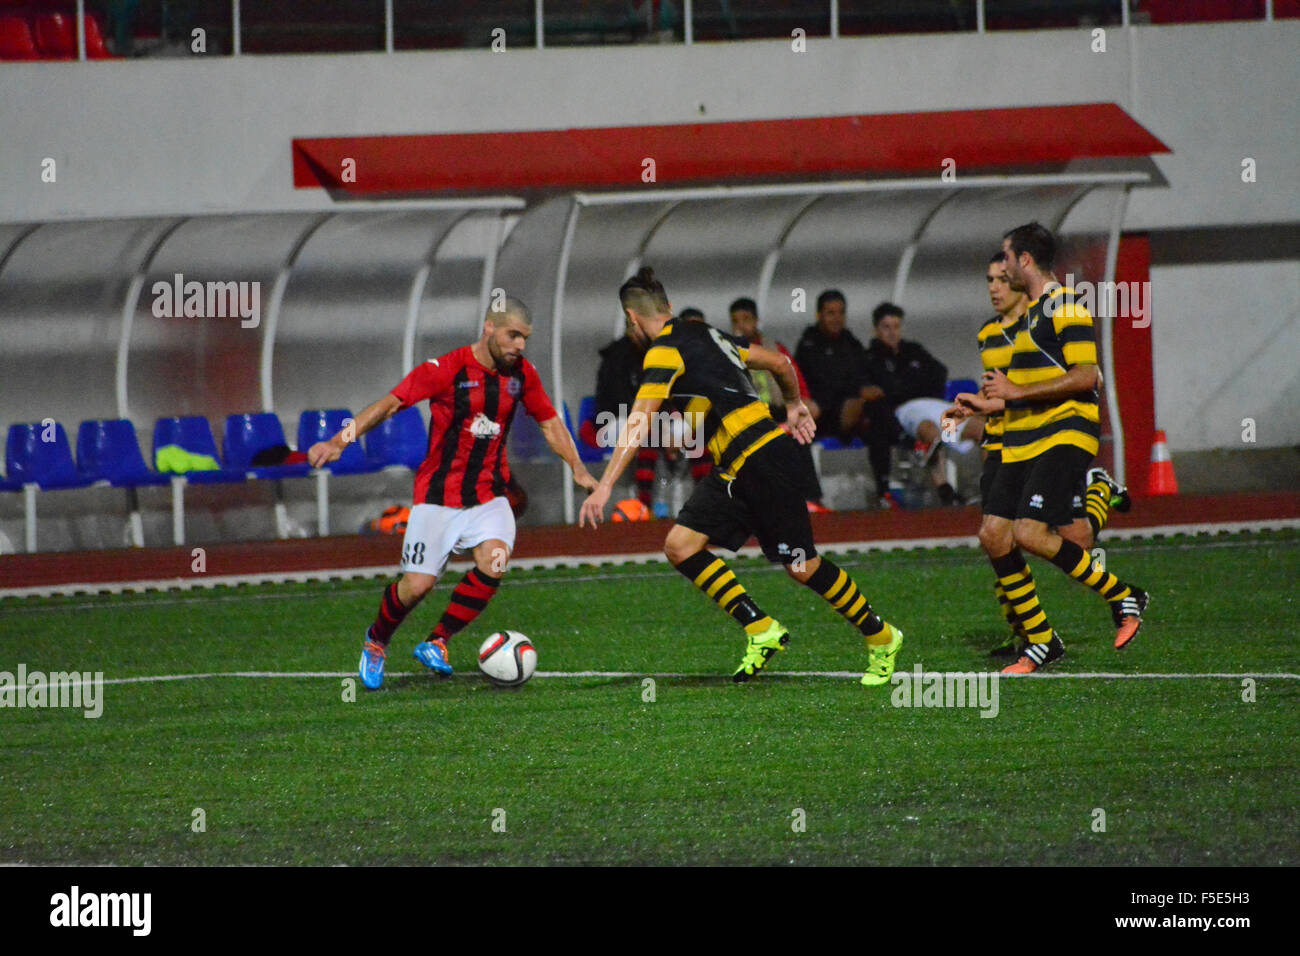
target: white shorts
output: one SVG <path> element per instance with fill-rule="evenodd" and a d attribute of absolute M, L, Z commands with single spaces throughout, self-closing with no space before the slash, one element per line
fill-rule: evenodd
<path fill-rule="evenodd" d="M 897 407 L 895 415 L 905 434 L 915 440 L 921 422 L 929 420 L 939 429 L 945 445 L 962 454 L 968 453 L 975 448 L 977 443 L 973 440 L 959 438 L 960 428 L 950 441 L 943 431 L 941 419 L 944 411 L 952 404 L 941 399 L 927 398 L 917 398 L 904 403 Z"/>
<path fill-rule="evenodd" d="M 458 508 L 429 504 L 414 504 L 411 509 L 402 546 L 401 571 L 440 576 L 452 552 L 465 553 L 484 541 L 496 539 L 504 541 L 509 549 L 513 551 L 516 529 L 513 511 L 505 497 L 495 497 L 486 503 L 467 508 Z"/>

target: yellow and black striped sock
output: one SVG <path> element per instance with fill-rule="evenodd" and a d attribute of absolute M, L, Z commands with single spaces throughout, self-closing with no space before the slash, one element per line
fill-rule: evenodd
<path fill-rule="evenodd" d="M 877 645 L 888 644 L 892 639 L 892 635 L 851 578 L 841 569 L 832 562 L 823 557 L 819 566 L 805 583 L 811 589 L 823 597 L 837 611 L 859 629 L 869 644 Z"/>
<path fill-rule="evenodd" d="M 992 560 L 993 569 L 998 576 L 998 582 L 1030 643 L 1039 644 L 1051 641 L 1052 628 L 1039 602 L 1033 577 L 1022 553 L 1018 550 L 1012 550 L 1009 554 Z"/>
<path fill-rule="evenodd" d="M 1093 529 L 1094 537 L 1099 534 L 1107 525 L 1111 510 L 1111 488 L 1109 484 L 1099 480 L 1087 486 L 1084 502 L 1088 520 Z"/>
<path fill-rule="evenodd" d="M 701 550 L 675 566 L 678 571 L 743 626 L 748 635 L 757 635 L 773 624 L 772 618 L 763 613 L 736 578 L 725 562 L 706 550 Z"/>
<path fill-rule="evenodd" d="M 999 581 L 995 580 L 994 585 L 995 594 L 1002 612 L 1009 626 L 1018 632 L 1021 630 L 1019 621 L 1010 601 L 1007 597 L 1004 589 Z"/>
<path fill-rule="evenodd" d="M 1067 574 L 1098 593 L 1106 600 L 1113 603 L 1127 597 L 1132 593 L 1130 588 L 1113 574 L 1107 571 L 1078 545 L 1068 540 L 1063 539 L 1061 548 L 1051 561 Z"/>

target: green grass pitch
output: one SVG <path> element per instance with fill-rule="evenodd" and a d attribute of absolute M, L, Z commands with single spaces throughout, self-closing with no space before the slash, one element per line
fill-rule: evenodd
<path fill-rule="evenodd" d="M 996 718 L 972 709 L 894 707 L 890 687 L 868 690 L 852 679 L 797 675 L 809 671 L 860 671 L 866 661 L 859 636 L 816 597 L 758 561 L 732 562 L 758 603 L 789 627 L 793 644 L 754 682 L 736 687 L 728 677 L 744 651 L 740 629 L 664 564 L 511 572 L 491 607 L 451 645 L 456 677 L 442 680 L 424 671 L 409 652 L 441 613 L 447 590 L 439 589 L 394 636 L 385 689 L 346 700 L 343 673 L 354 673 L 362 632 L 375 613 L 382 581 L 229 588 L 158 594 L 0 601 L 0 671 L 103 671 L 105 678 L 246 671 L 339 672 L 339 676 L 210 679 L 107 685 L 98 720 L 68 709 L 0 709 L 0 863 L 157 864 L 1300 864 L 1297 812 L 1300 794 L 1300 680 L 1261 677 L 1249 702 L 1241 679 L 1003 679 Z M 1130 649 L 1114 652 L 1110 617 L 1099 599 L 1043 562 L 1033 562 L 1043 602 L 1069 647 L 1057 673 L 1242 674 L 1296 673 L 1300 534 L 1106 541 L 1109 568 L 1154 593 L 1148 621 Z M 899 670 L 970 671 L 995 667 L 984 651 L 1003 631 L 982 557 L 963 549 L 839 555 L 879 611 L 907 634 Z M 508 627 L 535 639 L 543 672 L 618 671 L 632 677 L 541 677 L 516 690 L 493 689 L 479 677 L 473 658 L 484 636 Z"/>

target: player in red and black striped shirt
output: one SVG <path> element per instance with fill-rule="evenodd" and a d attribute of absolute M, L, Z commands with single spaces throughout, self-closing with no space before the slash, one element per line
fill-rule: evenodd
<path fill-rule="evenodd" d="M 403 543 L 401 577 L 385 591 L 377 617 L 366 633 L 360 667 L 362 682 L 372 690 L 381 686 L 387 645 L 403 618 L 433 589 L 452 552 L 472 551 L 475 565 L 455 587 L 446 610 L 428 638 L 416 647 L 413 656 L 438 673 L 451 674 L 445 642 L 479 615 L 497 590 L 515 540 L 515 519 L 505 496 L 510 477 L 505 447 L 518 405 L 538 422 L 548 446 L 571 467 L 576 482 L 590 492 L 597 484 L 580 461 L 572 438 L 547 396 L 534 366 L 522 356 L 532 327 L 528 310 L 520 301 L 507 297 L 499 311 L 489 311 L 479 341 L 428 361 L 410 372 L 392 392 L 357 415 L 354 426 L 311 448 L 307 457 L 314 468 L 338 459 L 347 444 L 396 413 L 427 399 L 431 412 L 429 452 L 415 475 L 414 500 Z"/>

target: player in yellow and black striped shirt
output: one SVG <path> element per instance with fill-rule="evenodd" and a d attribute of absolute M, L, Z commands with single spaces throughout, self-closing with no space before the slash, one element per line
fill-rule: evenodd
<path fill-rule="evenodd" d="M 1036 591 L 1020 548 L 1050 560 L 1069 575 L 1102 595 L 1109 603 L 1116 626 L 1115 648 L 1124 648 L 1137 633 L 1150 597 L 1141 589 L 1127 585 L 1090 558 L 1083 548 L 1055 531 L 1071 522 L 1073 499 L 1082 493 L 1088 468 L 1099 447 L 1098 387 L 1100 380 L 1092 316 L 1073 300 L 1073 291 L 1059 286 L 1052 272 L 1056 251 L 1055 237 L 1039 223 L 1030 223 L 1009 231 L 1003 239 L 1004 263 L 1010 284 L 1023 288 L 1030 300 L 1024 316 L 1018 321 L 1008 371 L 985 371 L 982 396 L 1005 404 L 1002 458 L 989 492 L 979 539 L 993 562 L 1003 589 L 1016 608 L 1029 640 L 1018 661 L 1003 672 L 1031 674 L 1064 655 L 1064 646 L 1037 603 Z"/>
<path fill-rule="evenodd" d="M 979 329 L 977 340 L 984 371 L 1009 370 L 1019 319 L 1024 315 L 1028 301 L 1023 290 L 1013 288 L 1007 279 L 1003 253 L 999 251 L 992 256 L 986 268 L 986 280 L 991 302 L 997 314 Z M 1108 521 L 1111 510 L 1129 511 L 1130 502 L 1127 492 L 1103 467 L 1095 466 L 1088 471 L 1085 495 L 1073 498 L 1073 522 L 1057 529 L 1062 536 L 1089 552 Z M 1001 463 L 1003 402 L 963 392 L 945 415 L 959 422 L 983 409 L 985 422 L 984 459 L 980 482 L 981 500 L 987 503 L 994 476 Z M 1003 614 L 1011 628 L 1011 634 L 990 651 L 995 656 L 1018 655 L 1017 646 L 1026 636 L 1014 607 L 995 577 L 994 590 Z"/>
<path fill-rule="evenodd" d="M 1007 278 L 1003 255 L 1000 250 L 987 262 L 985 279 L 991 303 L 996 314 L 982 325 L 976 335 L 983 371 L 1006 370 L 1009 366 L 1018 323 L 1024 313 L 1028 301 L 1023 290 L 1012 288 Z M 993 479 L 1001 462 L 1003 423 L 1002 403 L 971 393 L 960 393 L 945 414 L 945 420 L 961 421 L 976 414 L 984 419 L 982 447 L 984 457 L 979 486 L 981 502 L 987 502 Z M 1017 640 L 1026 638 L 1015 609 L 995 576 L 994 589 L 999 605 L 1012 631 L 1009 639 L 993 649 L 994 656 L 1016 651 Z"/>
<path fill-rule="evenodd" d="M 986 271 L 986 280 L 991 302 L 997 314 L 983 324 L 976 335 L 983 371 L 1004 370 L 1009 368 L 1018 324 L 1025 311 L 1028 301 L 1023 291 L 1012 288 L 1007 278 L 1002 253 L 998 252 L 989 262 Z M 985 415 L 983 449 L 987 453 L 985 462 L 992 460 L 995 466 L 1001 459 L 1003 424 L 1003 412 L 991 405 Z M 982 496 L 988 493 L 982 476 L 981 483 Z"/>
<path fill-rule="evenodd" d="M 582 506 L 578 524 L 599 524 L 615 483 L 648 435 L 653 417 L 669 398 L 683 405 L 688 429 L 700 429 L 716 465 L 698 484 L 665 539 L 665 553 L 674 567 L 743 626 L 748 638 L 747 653 L 732 679 L 743 683 L 759 671 L 789 641 L 788 631 L 759 608 L 724 561 L 708 550 L 710 544 L 737 551 L 753 534 L 769 561 L 783 564 L 790 575 L 822 596 L 865 636 L 869 657 L 864 686 L 888 684 L 902 643 L 902 632 L 879 617 L 848 574 L 817 554 L 808 513 L 796 471 L 796 441 L 807 444 L 815 433 L 814 421 L 799 396 L 797 378 L 787 357 L 697 322 L 675 320 L 663 287 L 646 267 L 618 290 L 630 337 L 647 345 L 642 381 L 633 408 L 599 484 Z M 765 369 L 778 379 L 789 416 L 784 429 L 772 418 L 748 374 L 748 368 Z"/>
<path fill-rule="evenodd" d="M 999 250 L 987 262 L 985 279 L 991 302 L 996 314 L 981 326 L 977 334 L 977 342 L 984 371 L 1007 371 L 1010 366 L 1019 320 L 1024 315 L 1028 301 L 1022 289 L 1013 288 L 1007 278 L 1003 252 Z M 1073 522 L 1058 528 L 1060 534 L 1089 552 L 1092 548 L 1096 537 L 1107 524 L 1112 507 L 1127 512 L 1130 504 L 1127 492 L 1099 465 L 1088 471 L 1086 493 L 1073 499 Z M 944 415 L 955 423 L 975 415 L 985 419 L 984 459 L 980 482 L 981 502 L 988 502 L 993 480 L 1002 461 L 1003 402 L 968 393 L 960 393 Z M 1002 612 L 1012 632 L 989 652 L 994 656 L 1018 655 L 1017 647 L 1027 639 L 1019 616 L 995 575 L 994 590 Z"/>

